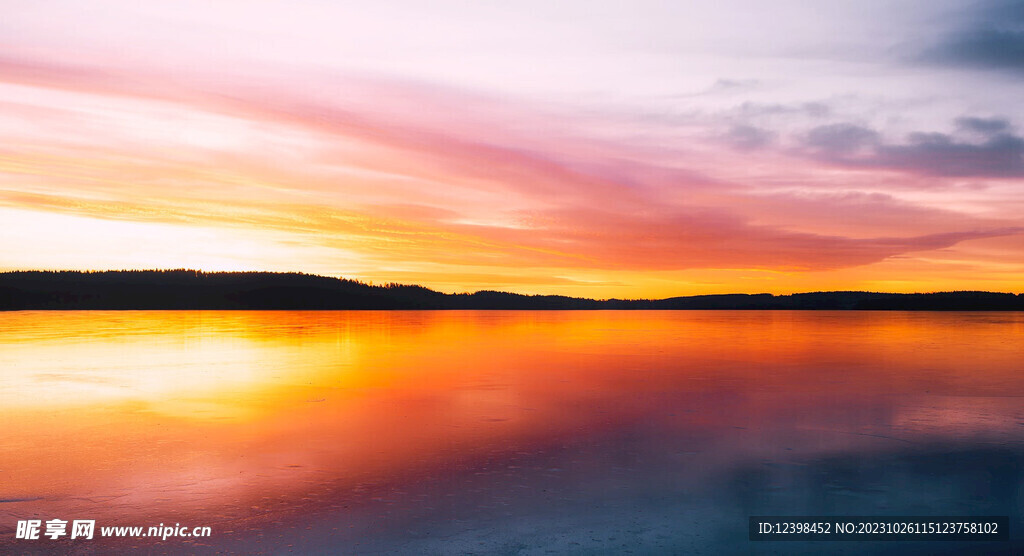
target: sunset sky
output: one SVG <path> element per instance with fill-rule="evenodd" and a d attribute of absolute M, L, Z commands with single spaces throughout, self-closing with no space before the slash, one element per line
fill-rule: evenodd
<path fill-rule="evenodd" d="M 912 1 L 526 2 L 128 1 L 5 1 L 0 19 L 0 270 L 162 268 L 297 271 L 379 282 L 419 283 L 446 292 L 494 289 L 603 298 L 856 289 L 903 292 L 966 289 L 1024 292 L 1024 6 L 1018 2 Z"/>

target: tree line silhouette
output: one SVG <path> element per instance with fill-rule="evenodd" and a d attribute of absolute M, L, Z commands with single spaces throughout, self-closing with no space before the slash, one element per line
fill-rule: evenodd
<path fill-rule="evenodd" d="M 981 311 L 1024 310 L 1024 294 L 965 291 L 905 294 L 855 291 L 817 292 L 787 295 L 755 294 L 701 295 L 661 299 L 601 300 L 552 295 L 528 295 L 486 290 L 473 293 L 445 294 L 417 285 L 396 284 L 373 285 L 354 280 L 299 273 L 244 272 L 205 272 L 187 269 L 165 270 L 77 271 L 14 271 L 0 273 L 0 310 L 135 309 L 389 309 L 508 309 L 539 310 L 570 309 L 593 310 L 698 309 L 768 310 L 777 309 L 816 310 L 970 310 Z"/>

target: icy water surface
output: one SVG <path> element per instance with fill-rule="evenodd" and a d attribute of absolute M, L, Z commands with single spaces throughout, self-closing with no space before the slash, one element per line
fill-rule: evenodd
<path fill-rule="evenodd" d="M 157 552 L 538 554 L 555 553 L 827 553 L 976 551 L 991 553 L 1021 551 L 1024 507 L 1024 313 L 636 311 L 128 312 L 0 312 L 0 550 L 100 552 L 128 547 Z M 770 515 L 1010 515 L 1011 543 L 752 543 L 747 540 L 747 516 Z M 95 519 L 99 527 L 174 524 L 211 527 L 211 538 L 15 540 L 18 519 Z"/>

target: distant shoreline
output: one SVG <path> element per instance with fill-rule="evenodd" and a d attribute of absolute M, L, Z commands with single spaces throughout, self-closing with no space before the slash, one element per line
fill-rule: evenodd
<path fill-rule="evenodd" d="M 902 294 L 857 291 L 815 292 L 784 295 L 760 294 L 730 294 L 675 297 L 663 299 L 604 300 L 548 295 L 526 295 L 486 290 L 468 294 L 444 294 L 421 286 L 393 284 L 377 286 L 350 280 L 296 273 L 242 272 L 203 273 L 197 270 L 164 270 L 80 272 L 76 271 L 17 271 L 0 273 L 0 310 L 452 310 L 851 310 L 946 311 L 1024 311 L 1024 294 L 966 291 Z"/>
<path fill-rule="evenodd" d="M 1024 294 L 981 292 L 946 292 L 911 294 L 867 292 L 815 292 L 789 295 L 751 294 L 702 295 L 659 299 L 610 299 L 604 300 L 548 295 L 527 295 L 482 290 L 471 294 L 444 294 L 423 287 L 393 284 L 378 286 L 313 274 L 272 272 L 204 272 L 195 270 L 177 269 L 173 270 L 53 271 L 18 271 L 0 272 L 0 310 L 198 310 L 202 309 L 253 310 L 267 309 L 320 310 L 379 310 L 402 309 L 433 310 L 468 309 L 519 310 L 930 310 L 1024 311 Z"/>

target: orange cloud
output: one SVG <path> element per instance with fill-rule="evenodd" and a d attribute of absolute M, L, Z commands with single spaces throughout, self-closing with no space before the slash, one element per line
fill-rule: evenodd
<path fill-rule="evenodd" d="M 49 213 L 89 219 L 163 226 L 161 234 L 188 228 L 218 231 L 208 237 L 230 237 L 267 246 L 238 257 L 236 240 L 219 247 L 235 267 L 312 271 L 381 280 L 396 279 L 455 289 L 492 285 L 589 296 L 596 286 L 605 293 L 645 296 L 652 292 L 751 291 L 752 283 L 733 272 L 818 273 L 818 283 L 852 288 L 870 282 L 871 271 L 825 275 L 960 246 L 964 242 L 1021 234 L 1023 221 L 983 210 L 959 210 L 959 199 L 977 198 L 977 190 L 951 189 L 943 200 L 907 197 L 906 183 L 885 170 L 836 170 L 809 159 L 778 152 L 754 153 L 678 139 L 658 148 L 626 140 L 615 119 L 568 113 L 564 122 L 552 122 L 550 108 L 406 83 L 334 80 L 306 83 L 184 80 L 157 73 L 0 58 L 0 99 L 10 110 L 0 124 L 0 205 L 24 214 Z M 50 237 L 47 246 L 59 246 L 61 235 L 89 233 L 87 229 L 31 230 Z M 5 250 L 5 268 L 18 268 L 41 260 Z M 166 267 L 182 266 L 188 246 L 166 252 Z M 107 254 L 93 258 L 125 266 L 141 266 L 143 261 Z M 60 268 L 73 259 L 56 250 L 48 255 L 47 267 Z M 874 176 L 876 191 L 828 190 L 868 182 Z M 201 246 L 213 261 L 219 248 L 215 243 Z M 701 278 L 680 276 L 679 271 L 701 271 Z M 787 289 L 766 279 L 764 289 Z M 792 279 L 792 283 L 816 283 L 813 278 Z M 975 254 L 982 268 L 989 255 Z M 708 280 L 707 272 L 717 272 L 721 280 Z M 892 182 L 891 194 L 877 191 Z"/>

